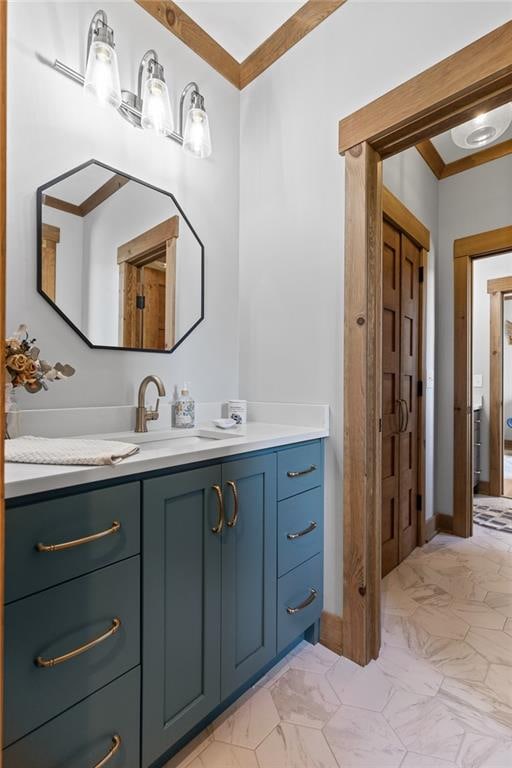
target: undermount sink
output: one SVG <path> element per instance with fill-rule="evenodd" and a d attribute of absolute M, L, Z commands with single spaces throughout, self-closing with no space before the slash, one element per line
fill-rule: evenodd
<path fill-rule="evenodd" d="M 199 428 L 185 429 L 153 430 L 139 433 L 132 431 L 95 435 L 93 437 L 108 440 L 115 440 L 142 446 L 163 442 L 176 441 L 176 447 L 192 447 L 229 439 L 236 437 L 241 437 L 246 436 L 239 431 L 227 430 L 222 431 L 211 427 L 197 427 Z"/>

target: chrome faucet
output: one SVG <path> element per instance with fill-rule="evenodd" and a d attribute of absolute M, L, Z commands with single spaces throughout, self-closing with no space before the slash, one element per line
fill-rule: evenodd
<path fill-rule="evenodd" d="M 136 423 L 135 432 L 142 433 L 148 431 L 147 422 L 153 420 L 158 420 L 159 416 L 159 398 L 157 401 L 155 409 L 147 408 L 145 402 L 146 391 L 149 384 L 153 382 L 156 386 L 160 397 L 164 397 L 166 393 L 164 385 L 161 379 L 155 375 L 149 375 L 143 379 L 139 388 L 138 397 L 138 403 L 136 415 Z"/>

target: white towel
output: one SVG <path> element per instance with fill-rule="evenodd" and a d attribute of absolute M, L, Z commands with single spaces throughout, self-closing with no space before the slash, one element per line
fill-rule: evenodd
<path fill-rule="evenodd" d="M 5 461 L 15 463 L 70 465 L 114 465 L 139 451 L 139 447 L 133 444 L 115 441 L 73 438 L 48 438 L 29 436 L 25 436 L 6 440 L 4 444 L 5 452 Z"/>

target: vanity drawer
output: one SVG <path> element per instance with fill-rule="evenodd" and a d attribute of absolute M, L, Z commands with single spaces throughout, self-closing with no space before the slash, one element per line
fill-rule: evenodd
<path fill-rule="evenodd" d="M 321 551 L 323 547 L 323 487 L 321 486 L 279 502 L 278 507 L 278 577 L 283 575 Z"/>
<path fill-rule="evenodd" d="M 140 655 L 140 580 L 139 557 L 134 557 L 11 604 L 5 607 L 5 713 L 4 734 L 5 744 L 10 744 L 138 664 Z M 71 654 L 53 667 L 49 660 Z M 89 646 L 76 656 L 71 652 Z"/>
<path fill-rule="evenodd" d="M 283 499 L 320 485 L 323 483 L 323 463 L 322 446 L 320 441 L 287 449 L 278 453 L 278 499 Z"/>
<path fill-rule="evenodd" d="M 10 602 L 139 553 L 140 549 L 140 483 L 122 485 L 8 509 L 6 515 L 6 602 Z M 45 546 L 68 543 L 68 547 L 51 551 L 40 551 L 39 543 Z"/>
<path fill-rule="evenodd" d="M 4 768 L 94 768 L 114 747 L 114 736 L 121 740 L 118 749 L 104 765 L 109 768 L 139 768 L 139 733 L 140 669 L 136 668 L 11 746 L 4 751 Z"/>
<path fill-rule="evenodd" d="M 322 555 L 318 554 L 278 580 L 278 654 L 310 626 L 320 618 L 323 601 L 323 568 Z"/>

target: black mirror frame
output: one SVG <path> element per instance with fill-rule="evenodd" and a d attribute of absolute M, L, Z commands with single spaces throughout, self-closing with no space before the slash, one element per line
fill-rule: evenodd
<path fill-rule="evenodd" d="M 169 192 L 112 167 L 97 160 L 91 159 L 37 188 L 37 291 L 46 301 L 90 348 L 118 351 L 170 354 L 176 350 L 204 319 L 205 293 L 205 251 L 204 246 L 183 210 L 173 194 Z M 42 200 L 44 191 L 50 187 L 89 166 L 93 164 L 145 186 L 170 198 L 189 227 L 201 250 L 201 313 L 199 318 L 183 336 L 168 350 L 139 348 L 93 344 L 89 339 L 42 290 Z"/>

